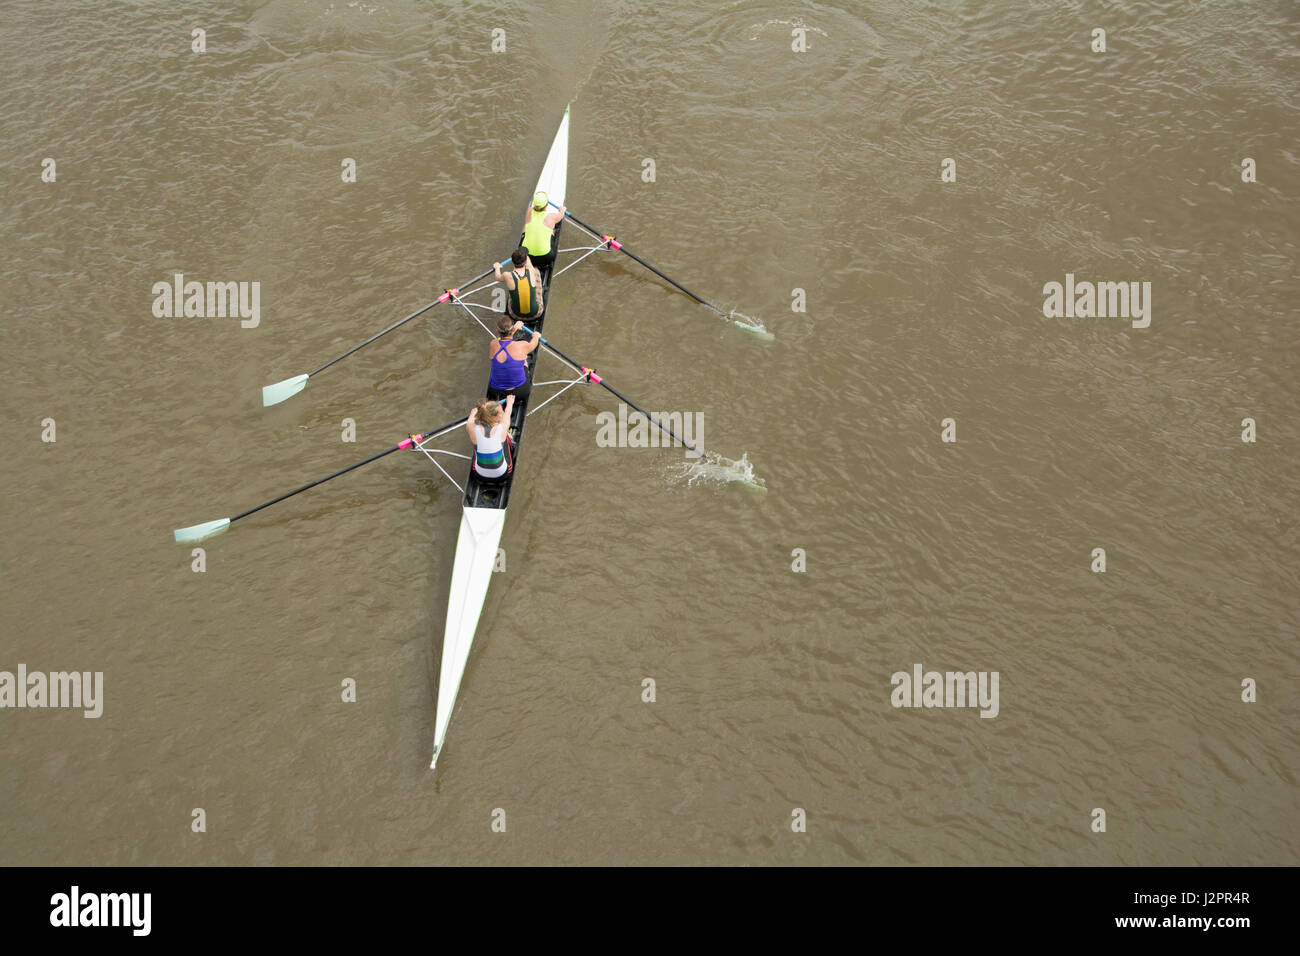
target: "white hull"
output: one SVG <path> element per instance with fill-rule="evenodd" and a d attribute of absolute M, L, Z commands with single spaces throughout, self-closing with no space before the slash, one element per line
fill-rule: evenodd
<path fill-rule="evenodd" d="M 567 167 L 569 120 L 569 110 L 567 106 L 538 182 L 536 190 L 547 192 L 549 200 L 558 206 L 564 204 L 567 184 Z"/>
<path fill-rule="evenodd" d="M 434 751 L 430 767 L 435 767 L 444 742 L 493 571 L 506 514 L 504 509 L 464 508 L 458 539 L 446 620 L 438 694 Z"/>

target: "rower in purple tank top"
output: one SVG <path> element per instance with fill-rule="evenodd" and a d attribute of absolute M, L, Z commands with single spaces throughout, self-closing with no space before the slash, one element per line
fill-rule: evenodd
<path fill-rule="evenodd" d="M 519 398 L 527 396 L 532 386 L 528 379 L 527 356 L 538 347 L 541 337 L 540 332 L 534 332 L 529 340 L 515 340 L 512 335 L 523 325 L 522 321 L 516 321 L 508 316 L 502 316 L 498 324 L 498 337 L 490 343 L 491 368 L 488 382 L 490 399 L 498 401 L 511 394 Z"/>

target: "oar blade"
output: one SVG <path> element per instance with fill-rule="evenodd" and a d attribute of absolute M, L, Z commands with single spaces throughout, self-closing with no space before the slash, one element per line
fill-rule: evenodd
<path fill-rule="evenodd" d="M 773 341 L 775 337 L 773 333 L 769 332 L 761 321 L 738 311 L 734 309 L 727 313 L 719 313 L 733 324 L 745 331 L 749 332 L 764 341 Z"/>
<path fill-rule="evenodd" d="M 297 394 L 303 390 L 309 377 L 306 373 L 263 387 L 263 406 L 268 407 L 280 403 Z"/>
<path fill-rule="evenodd" d="M 749 332 L 758 338 L 763 341 L 774 341 L 775 335 L 763 328 L 752 325 L 742 321 L 733 320 L 732 324 L 745 331 Z"/>
<path fill-rule="evenodd" d="M 220 533 L 224 531 L 230 526 L 231 522 L 230 518 L 224 518 L 173 531 L 176 543 L 187 543 L 196 542 Z"/>

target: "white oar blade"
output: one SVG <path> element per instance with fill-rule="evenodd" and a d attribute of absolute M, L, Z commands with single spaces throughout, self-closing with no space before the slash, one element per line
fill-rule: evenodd
<path fill-rule="evenodd" d="M 222 519 L 180 529 L 174 530 L 174 538 L 177 543 L 185 543 L 196 542 L 224 531 L 228 528 L 231 522 L 229 518 Z"/>
<path fill-rule="evenodd" d="M 764 327 L 760 321 L 737 311 L 733 310 L 725 316 L 735 325 L 741 329 L 755 335 L 764 341 L 773 341 L 775 336 Z"/>
<path fill-rule="evenodd" d="M 302 391 L 309 377 L 306 373 L 263 387 L 263 407 L 274 405 L 282 402 Z"/>

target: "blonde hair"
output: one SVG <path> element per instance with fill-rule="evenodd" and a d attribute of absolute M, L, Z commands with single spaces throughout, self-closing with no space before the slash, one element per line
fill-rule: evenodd
<path fill-rule="evenodd" d="M 495 424 L 501 412 L 501 406 L 498 402 L 485 399 L 481 399 L 477 404 L 475 408 L 475 417 L 477 422 L 486 426 L 490 426 Z"/>

